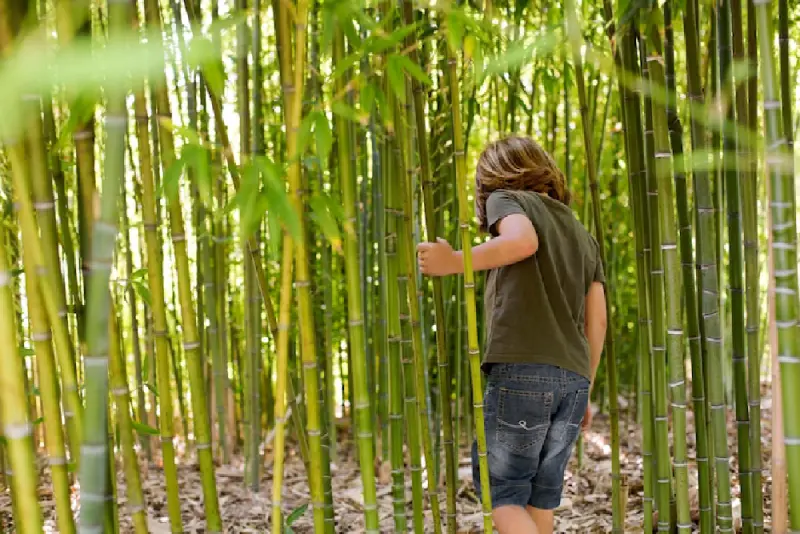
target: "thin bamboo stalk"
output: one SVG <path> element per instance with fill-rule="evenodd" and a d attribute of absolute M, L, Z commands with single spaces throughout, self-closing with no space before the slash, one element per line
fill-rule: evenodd
<path fill-rule="evenodd" d="M 48 462 L 50 466 L 59 532 L 76 533 L 70 502 L 70 486 L 61 415 L 57 369 L 52 349 L 52 336 L 48 320 L 43 308 L 38 276 L 29 246 L 23 249 L 23 263 L 26 267 L 26 293 L 30 323 L 30 335 L 36 354 L 36 364 L 39 379 L 38 384 L 44 410 L 43 414 Z"/>
<path fill-rule="evenodd" d="M 80 475 L 81 491 L 80 531 L 87 532 L 103 528 L 107 510 L 106 502 L 113 488 L 109 484 L 110 472 L 108 405 L 109 314 L 111 310 L 109 283 L 118 231 L 118 198 L 125 171 L 125 136 L 127 121 L 124 93 L 108 94 L 106 121 L 106 146 L 105 173 L 100 201 L 99 218 L 92 223 L 92 247 L 88 265 L 86 334 L 87 350 L 84 357 L 86 400 Z M 127 2 L 109 5 L 109 20 L 112 32 L 121 31 L 130 21 L 127 11 Z"/>
<path fill-rule="evenodd" d="M 790 530 L 800 530 L 800 413 L 795 409 L 797 392 L 800 388 L 800 357 L 798 353 L 797 326 L 798 311 L 797 294 L 798 288 L 797 276 L 795 202 L 795 189 L 791 163 L 791 154 L 785 149 L 791 130 L 784 132 L 779 113 L 781 105 L 777 94 L 773 47 L 772 17 L 770 11 L 771 1 L 754 1 L 757 18 L 757 30 L 760 46 L 763 107 L 766 129 L 766 143 L 765 168 L 769 177 L 771 219 L 770 224 L 771 249 L 774 265 L 773 279 L 775 290 L 775 322 L 778 332 L 778 358 L 780 365 L 784 430 L 784 442 L 788 474 Z"/>
<path fill-rule="evenodd" d="M 466 155 L 468 144 L 462 129 L 460 95 L 457 76 L 457 66 L 453 50 L 448 50 L 448 76 L 453 122 L 454 155 L 456 167 L 456 185 L 458 204 L 458 222 L 463 253 L 464 273 L 463 295 L 466 312 L 467 346 L 471 376 L 475 431 L 477 436 L 476 445 L 478 453 L 481 486 L 483 490 L 482 499 L 483 523 L 485 532 L 492 532 L 492 507 L 490 491 L 490 481 L 486 450 L 486 438 L 483 413 L 483 388 L 477 328 L 475 285 L 475 276 L 472 266 L 472 253 L 471 248 L 472 238 L 470 221 L 472 220 L 468 198 L 468 187 L 466 175 Z M 448 527 L 457 521 L 451 510 L 448 496 Z M 449 406 L 449 391 L 446 402 Z"/>
<path fill-rule="evenodd" d="M 577 11 L 574 3 L 568 3 L 566 10 L 566 28 L 572 47 L 572 58 L 574 66 L 583 128 L 583 136 L 586 165 L 591 192 L 596 235 L 601 260 L 605 272 L 609 272 L 605 249 L 605 241 L 602 234 L 604 228 L 602 221 L 597 173 L 594 157 L 593 125 L 590 121 L 581 55 L 581 47 L 583 43 L 580 24 L 576 15 Z M 609 333 L 605 340 L 606 364 L 606 375 L 608 382 L 611 426 L 612 472 L 612 528 L 614 533 L 624 532 L 624 523 L 625 511 L 619 508 L 622 503 L 621 496 L 619 425 L 619 418 L 616 363 L 614 348 L 614 324 L 612 310 L 613 297 L 609 293 L 605 298 Z"/>
<path fill-rule="evenodd" d="M 367 377 L 367 356 L 364 351 L 365 341 L 363 303 L 361 282 L 362 278 L 359 257 L 357 226 L 355 179 L 352 175 L 348 158 L 351 148 L 347 131 L 347 123 L 344 117 L 335 115 L 335 124 L 338 148 L 339 177 L 344 207 L 345 221 L 344 251 L 345 255 L 345 272 L 347 279 L 349 339 L 349 348 L 352 358 L 351 379 L 354 387 L 355 409 L 359 461 L 364 495 L 365 528 L 368 533 L 377 533 L 379 529 L 374 466 L 372 412 Z M 341 29 L 336 29 L 334 37 L 334 62 L 341 61 L 344 53 L 344 35 Z M 337 93 L 345 90 L 345 79 L 338 77 L 335 89 Z"/>
<path fill-rule="evenodd" d="M 109 365 L 112 396 L 114 400 L 119 437 L 126 479 L 126 499 L 128 503 L 128 510 L 132 518 L 136 534 L 145 534 L 149 532 L 144 498 L 143 496 L 137 455 L 134 446 L 133 428 L 130 411 L 130 397 L 128 383 L 123 355 L 120 349 L 120 336 L 116 309 L 112 301 L 109 324 L 110 334 Z"/>
<path fill-rule="evenodd" d="M 701 481 L 700 502 L 701 532 L 712 532 L 714 528 L 713 493 L 713 467 L 708 458 L 704 466 L 700 461 L 701 439 L 709 443 L 703 447 L 709 452 L 713 451 L 712 440 L 708 433 L 707 400 L 703 398 L 705 394 L 705 384 L 709 382 L 702 361 L 697 365 L 693 358 L 692 375 L 693 381 L 692 388 L 695 405 L 695 426 L 697 430 L 698 456 L 698 470 Z M 703 191 L 707 197 L 708 183 L 708 173 L 702 168 L 693 170 L 696 197 L 695 206 L 697 217 L 696 223 L 697 249 L 696 253 L 698 302 L 702 319 L 698 325 L 701 338 L 701 358 L 706 359 L 709 349 L 707 341 L 709 334 L 708 327 L 713 325 L 707 320 L 708 300 L 705 295 L 710 288 L 708 283 L 716 284 L 716 280 L 708 280 L 706 274 L 709 269 L 703 270 L 702 241 L 709 242 L 708 212 L 702 211 Z M 705 101 L 702 92 L 699 53 L 698 15 L 695 3 L 691 2 L 684 11 L 684 35 L 686 46 L 687 83 L 690 101 L 698 107 Z M 703 150 L 707 145 L 705 126 L 698 116 L 693 105 L 690 111 L 691 115 L 691 144 L 693 152 Z M 707 475 L 710 481 L 708 487 L 702 482 Z M 687 310 L 693 309 L 687 302 Z M 726 469 L 723 476 L 729 476 Z M 701 423 L 699 416 L 705 418 Z M 717 480 L 717 484 L 725 484 Z"/>
<path fill-rule="evenodd" d="M 43 528 L 37 490 L 38 479 L 35 467 L 35 453 L 32 440 L 32 426 L 28 416 L 24 387 L 25 383 L 23 362 L 18 353 L 16 316 L 12 286 L 12 276 L 7 253 L 8 241 L 7 227 L 4 223 L 0 228 L 0 338 L 6 340 L 0 351 L 3 371 L 0 375 L 0 422 L 2 422 L 5 441 L 5 451 L 14 470 L 13 477 L 8 469 L 6 472 L 12 492 L 13 511 L 16 527 L 21 534 L 41 533 Z M 21 172 L 18 160 L 17 165 L 13 172 Z"/>
<path fill-rule="evenodd" d="M 299 225 L 300 239 L 295 242 L 295 284 L 297 288 L 298 313 L 300 331 L 303 384 L 306 400 L 307 431 L 309 446 L 309 478 L 311 493 L 311 507 L 313 512 L 315 531 L 326 532 L 333 527 L 332 521 L 325 521 L 325 481 L 323 475 L 322 437 L 321 416 L 318 396 L 319 388 L 318 366 L 315 347 L 315 333 L 313 327 L 313 313 L 310 289 L 308 253 L 304 237 L 305 231 L 304 203 L 302 196 L 298 130 L 301 123 L 306 51 L 306 22 L 308 14 L 307 0 L 298 0 L 293 12 L 295 29 L 294 35 L 295 49 L 293 55 L 290 48 L 291 38 L 288 11 L 280 8 L 278 17 L 281 60 L 281 76 L 284 83 L 284 95 L 287 138 L 287 151 L 289 155 L 288 180 L 293 207 L 300 216 Z"/>
<path fill-rule="evenodd" d="M 418 80 L 411 79 L 411 92 L 413 96 L 413 112 L 415 121 L 422 189 L 424 198 L 426 228 L 429 238 L 433 239 L 437 234 L 436 218 L 434 213 L 432 181 L 426 131 L 425 109 L 422 101 L 423 92 Z M 428 492 L 434 525 L 434 531 L 438 534 L 441 530 L 443 523 L 439 506 L 438 481 L 435 476 L 435 466 L 431 441 L 430 422 L 427 416 L 428 404 L 427 393 L 424 388 L 425 381 L 422 354 L 416 353 L 416 385 L 418 408 L 421 414 L 423 451 L 426 463 L 426 471 L 428 479 Z M 433 278 L 434 317 L 437 326 L 436 333 L 436 355 L 438 364 L 439 384 L 442 398 L 447 399 L 441 416 L 450 420 L 450 388 L 449 367 L 446 343 L 445 320 L 441 279 Z M 402 18 L 406 24 L 414 24 L 413 8 L 409 1 L 402 0 Z M 416 48 L 411 46 L 410 58 L 413 63 L 420 65 Z M 414 35 L 410 33 L 406 40 L 407 45 L 413 44 Z M 452 448 L 452 428 L 449 436 L 444 437 Z"/>

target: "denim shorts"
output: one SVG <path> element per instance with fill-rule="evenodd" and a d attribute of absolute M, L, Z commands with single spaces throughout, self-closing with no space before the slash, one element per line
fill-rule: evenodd
<path fill-rule="evenodd" d="M 560 504 L 565 470 L 580 431 L 580 427 L 588 401 L 590 383 L 587 378 L 556 366 L 535 364 L 494 364 L 489 372 L 484 399 L 484 411 L 488 466 L 490 476 L 492 508 L 508 505 L 531 506 L 540 509 L 556 509 Z M 477 445 L 474 441 L 472 449 L 473 479 L 479 497 L 481 492 Z"/>

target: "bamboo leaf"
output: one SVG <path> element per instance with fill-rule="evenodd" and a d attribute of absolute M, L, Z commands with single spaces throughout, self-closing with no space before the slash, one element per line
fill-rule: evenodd
<path fill-rule="evenodd" d="M 402 66 L 397 59 L 398 55 L 390 55 L 387 60 L 386 70 L 389 82 L 389 84 L 397 99 L 400 103 L 404 104 L 406 100 L 406 95 L 405 78 Z"/>
<path fill-rule="evenodd" d="M 94 116 L 96 107 L 100 100 L 100 96 L 99 92 L 91 91 L 79 95 L 70 105 L 70 113 L 59 134 L 57 142 L 57 146 L 62 149 L 70 146 L 73 141 L 73 136 L 79 127 Z"/>
<path fill-rule="evenodd" d="M 285 188 L 285 184 L 282 178 L 283 174 L 279 166 L 264 156 L 257 156 L 254 161 L 261 171 L 262 182 L 264 187 L 265 197 L 268 201 L 270 213 L 275 213 L 279 219 L 281 224 L 288 230 L 293 239 L 300 239 L 300 223 L 299 216 L 294 209 Z"/>
<path fill-rule="evenodd" d="M 446 20 L 447 22 L 446 28 L 447 32 L 447 37 L 451 50 L 460 50 L 464 37 L 465 31 L 463 19 L 456 10 L 448 13 Z"/>
<path fill-rule="evenodd" d="M 152 393 L 157 399 L 159 396 L 157 389 L 152 384 L 145 382 L 143 385 L 146 389 Z"/>
<path fill-rule="evenodd" d="M 258 213 L 260 203 L 265 211 L 266 207 L 264 202 L 259 203 L 259 196 L 260 191 L 259 182 L 259 169 L 253 162 L 249 162 L 241 167 L 241 186 L 235 198 L 239 208 L 240 216 L 240 223 L 242 234 L 244 239 L 248 239 L 256 228 L 261 217 L 265 212 Z"/>
<path fill-rule="evenodd" d="M 176 198 L 179 190 L 180 180 L 184 170 L 185 162 L 182 158 L 177 158 L 167 169 L 164 174 L 160 188 L 159 197 L 162 193 L 170 202 Z"/>
<path fill-rule="evenodd" d="M 314 113 L 309 113 L 303 118 L 297 136 L 297 153 L 288 155 L 291 158 L 300 158 L 304 155 L 311 140 L 312 128 L 314 124 Z"/>
<path fill-rule="evenodd" d="M 330 243 L 333 249 L 339 254 L 342 250 L 341 236 L 338 225 L 334 217 L 329 208 L 329 202 L 325 195 L 319 194 L 312 197 L 309 202 L 312 210 L 312 219 L 316 222 L 323 234 Z"/>
<path fill-rule="evenodd" d="M 143 282 L 138 280 L 135 280 L 131 282 L 140 298 L 149 306 L 153 305 L 152 304 L 151 294 L 148 286 L 146 286 Z"/>
<path fill-rule="evenodd" d="M 397 60 L 405 71 L 411 76 L 421 83 L 427 85 L 431 85 L 432 82 L 428 75 L 422 70 L 420 66 L 411 60 L 408 56 L 402 55 L 397 55 Z"/>
<path fill-rule="evenodd" d="M 225 75 L 223 66 L 218 57 L 217 49 L 213 42 L 208 38 L 204 37 L 195 37 L 189 44 L 187 58 L 187 62 L 191 67 L 200 69 L 212 93 L 217 96 L 221 96 L 224 90 Z"/>
<path fill-rule="evenodd" d="M 286 520 L 286 526 L 289 527 L 307 512 L 308 504 L 304 504 L 293 511 L 289 515 Z"/>
<path fill-rule="evenodd" d="M 375 103 L 377 88 L 374 83 L 368 83 L 361 89 L 360 94 L 360 109 L 367 113 L 371 113 Z"/>
<path fill-rule="evenodd" d="M 195 177 L 202 203 L 207 206 L 211 204 L 212 192 L 212 184 L 209 155 L 206 148 L 198 144 L 191 143 L 184 146 L 182 150 L 182 157 L 186 162 L 195 172 Z"/>
<path fill-rule="evenodd" d="M 332 112 L 344 118 L 352 121 L 358 123 L 362 123 L 362 117 L 359 112 L 344 102 L 336 100 L 331 104 Z"/>
<path fill-rule="evenodd" d="M 154 435 L 154 436 L 159 434 L 159 430 L 143 423 L 133 420 L 132 419 L 131 424 L 135 430 L 141 434 L 150 435 Z"/>
<path fill-rule="evenodd" d="M 318 156 L 321 162 L 327 161 L 333 143 L 332 132 L 326 115 L 322 112 L 316 112 L 314 130 Z"/>

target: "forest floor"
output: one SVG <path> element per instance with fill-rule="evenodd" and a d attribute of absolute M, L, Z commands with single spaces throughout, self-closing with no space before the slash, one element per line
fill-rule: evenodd
<path fill-rule="evenodd" d="M 606 533 L 611 531 L 611 456 L 609 419 L 607 415 L 595 415 L 592 427 L 585 435 L 585 459 L 580 470 L 575 455 L 570 461 L 561 505 L 556 514 L 556 533 Z M 241 461 L 217 467 L 217 485 L 225 531 L 231 533 L 268 533 L 271 495 L 271 459 L 268 452 L 259 491 L 254 493 L 245 488 Z M 340 461 L 332 467 L 337 533 L 363 532 L 361 476 L 349 441 L 339 441 Z M 626 532 L 642 532 L 642 464 L 638 430 L 629 411 L 623 405 L 621 420 L 621 456 L 622 472 L 627 483 Z M 188 533 L 203 533 L 205 528 L 202 492 L 199 473 L 192 454 L 184 454 L 179 465 L 179 479 L 184 531 Z M 481 532 L 481 509 L 472 484 L 469 451 L 465 448 L 460 453 L 457 495 L 459 534 Z M 161 469 L 155 464 L 148 466 L 143 460 L 141 467 L 150 531 L 154 534 L 170 533 L 167 521 L 165 488 Z M 287 514 L 308 503 L 309 491 L 302 462 L 297 455 L 291 453 L 287 459 L 284 488 L 284 506 Z M 769 532 L 771 474 L 769 470 L 771 453 L 770 398 L 762 399 L 762 443 L 764 475 L 765 531 Z M 391 485 L 388 465 L 378 469 L 378 492 L 381 532 L 393 532 Z M 40 501 L 47 521 L 46 532 L 55 532 L 55 508 L 44 461 L 41 461 Z M 697 525 L 697 497 L 696 464 L 694 460 L 694 432 L 689 434 L 690 454 L 690 494 L 693 520 Z M 126 507 L 124 477 L 120 466 L 117 479 L 122 533 L 133 532 Z M 3 491 L 0 495 L 0 519 L 7 532 L 13 532 L 9 494 Z M 731 445 L 731 472 L 734 491 L 734 514 L 737 519 L 740 515 L 735 459 L 735 446 Z M 296 533 L 312 532 L 311 512 L 307 511 L 292 526 Z M 729 420 L 729 444 L 735 444 L 735 421 Z M 407 475 L 408 518 L 411 518 L 410 481 Z M 426 510 L 427 532 L 433 532 L 430 511 Z M 444 511 L 444 493 L 439 497 Z M 693 428 L 689 410 L 689 425 Z"/>

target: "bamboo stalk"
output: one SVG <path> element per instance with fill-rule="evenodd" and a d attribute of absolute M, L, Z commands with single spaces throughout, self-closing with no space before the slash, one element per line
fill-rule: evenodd
<path fill-rule="evenodd" d="M 798 309 L 797 302 L 797 276 L 795 202 L 795 189 L 791 163 L 791 154 L 785 149 L 790 133 L 784 132 L 779 113 L 781 106 L 777 93 L 773 49 L 772 17 L 770 11 L 771 1 L 754 1 L 757 18 L 757 31 L 760 45 L 763 106 L 766 129 L 766 143 L 765 168 L 769 177 L 770 206 L 771 216 L 770 225 L 771 251 L 774 263 L 774 274 L 770 277 L 774 284 L 777 333 L 778 358 L 780 366 L 784 431 L 784 442 L 788 475 L 789 516 L 790 530 L 800 530 L 800 412 L 794 409 L 796 393 L 800 387 L 800 359 L 798 355 L 797 328 Z"/>
<path fill-rule="evenodd" d="M 379 529 L 374 468 L 372 415 L 367 373 L 367 356 L 364 351 L 365 344 L 364 317 L 361 281 L 362 277 L 359 258 L 356 211 L 355 177 L 351 175 L 351 169 L 348 158 L 351 150 L 346 119 L 338 114 L 334 117 L 338 148 L 339 177 L 344 207 L 345 221 L 344 251 L 345 255 L 345 272 L 347 279 L 348 305 L 349 347 L 352 358 L 351 378 L 354 388 L 356 425 L 359 460 L 364 496 L 365 529 L 369 533 L 377 533 Z M 334 35 L 334 62 L 340 61 L 344 53 L 344 33 L 338 28 Z M 335 88 L 337 93 L 345 90 L 345 79 L 338 77 Z"/>
<path fill-rule="evenodd" d="M 154 352 L 159 408 L 159 422 L 162 462 L 166 484 L 167 506 L 172 533 L 182 532 L 177 473 L 173 440 L 174 432 L 174 411 L 170 380 L 170 362 L 163 274 L 162 246 L 158 223 L 158 205 L 155 195 L 156 188 L 153 172 L 153 165 L 148 128 L 148 117 L 143 90 L 134 93 L 136 125 L 142 184 L 142 216 L 146 246 L 148 285 L 151 295 L 152 335 L 155 339 Z"/>
<path fill-rule="evenodd" d="M 605 249 L 605 241 L 602 234 L 604 227 L 602 221 L 597 173 L 594 157 L 593 128 L 589 115 L 581 54 L 582 41 L 580 24 L 576 16 L 576 6 L 571 2 L 566 9 L 566 27 L 572 47 L 572 58 L 574 66 L 583 128 L 584 149 L 593 205 L 594 224 L 601 261 L 605 272 L 609 272 Z M 608 294 L 605 299 L 609 334 L 605 338 L 606 372 L 608 383 L 611 426 L 612 486 L 612 501 L 613 533 L 620 533 L 624 531 L 625 510 L 621 508 L 620 448 L 619 439 L 619 417 L 616 362 L 614 348 L 614 324 L 612 310 L 613 295 Z"/>
<path fill-rule="evenodd" d="M 128 504 L 128 511 L 133 518 L 134 530 L 137 534 L 148 534 L 148 529 L 146 509 L 141 484 L 138 460 L 134 447 L 133 428 L 130 411 L 130 397 L 124 359 L 120 347 L 119 327 L 115 307 L 112 301 L 109 317 L 110 340 L 109 365 L 112 397 L 115 405 L 120 443 L 119 444 L 122 453 L 126 482 L 126 497 Z"/>
<path fill-rule="evenodd" d="M 43 414 L 48 462 L 50 466 L 59 532 L 75 533 L 76 531 L 71 509 L 69 480 L 60 405 L 57 368 L 52 350 L 50 325 L 43 308 L 39 285 L 39 277 L 35 269 L 30 247 L 25 246 L 23 250 L 23 263 L 26 268 L 26 293 L 30 323 L 30 335 L 36 354 L 36 364 L 39 379 L 38 384 L 44 410 Z"/>

